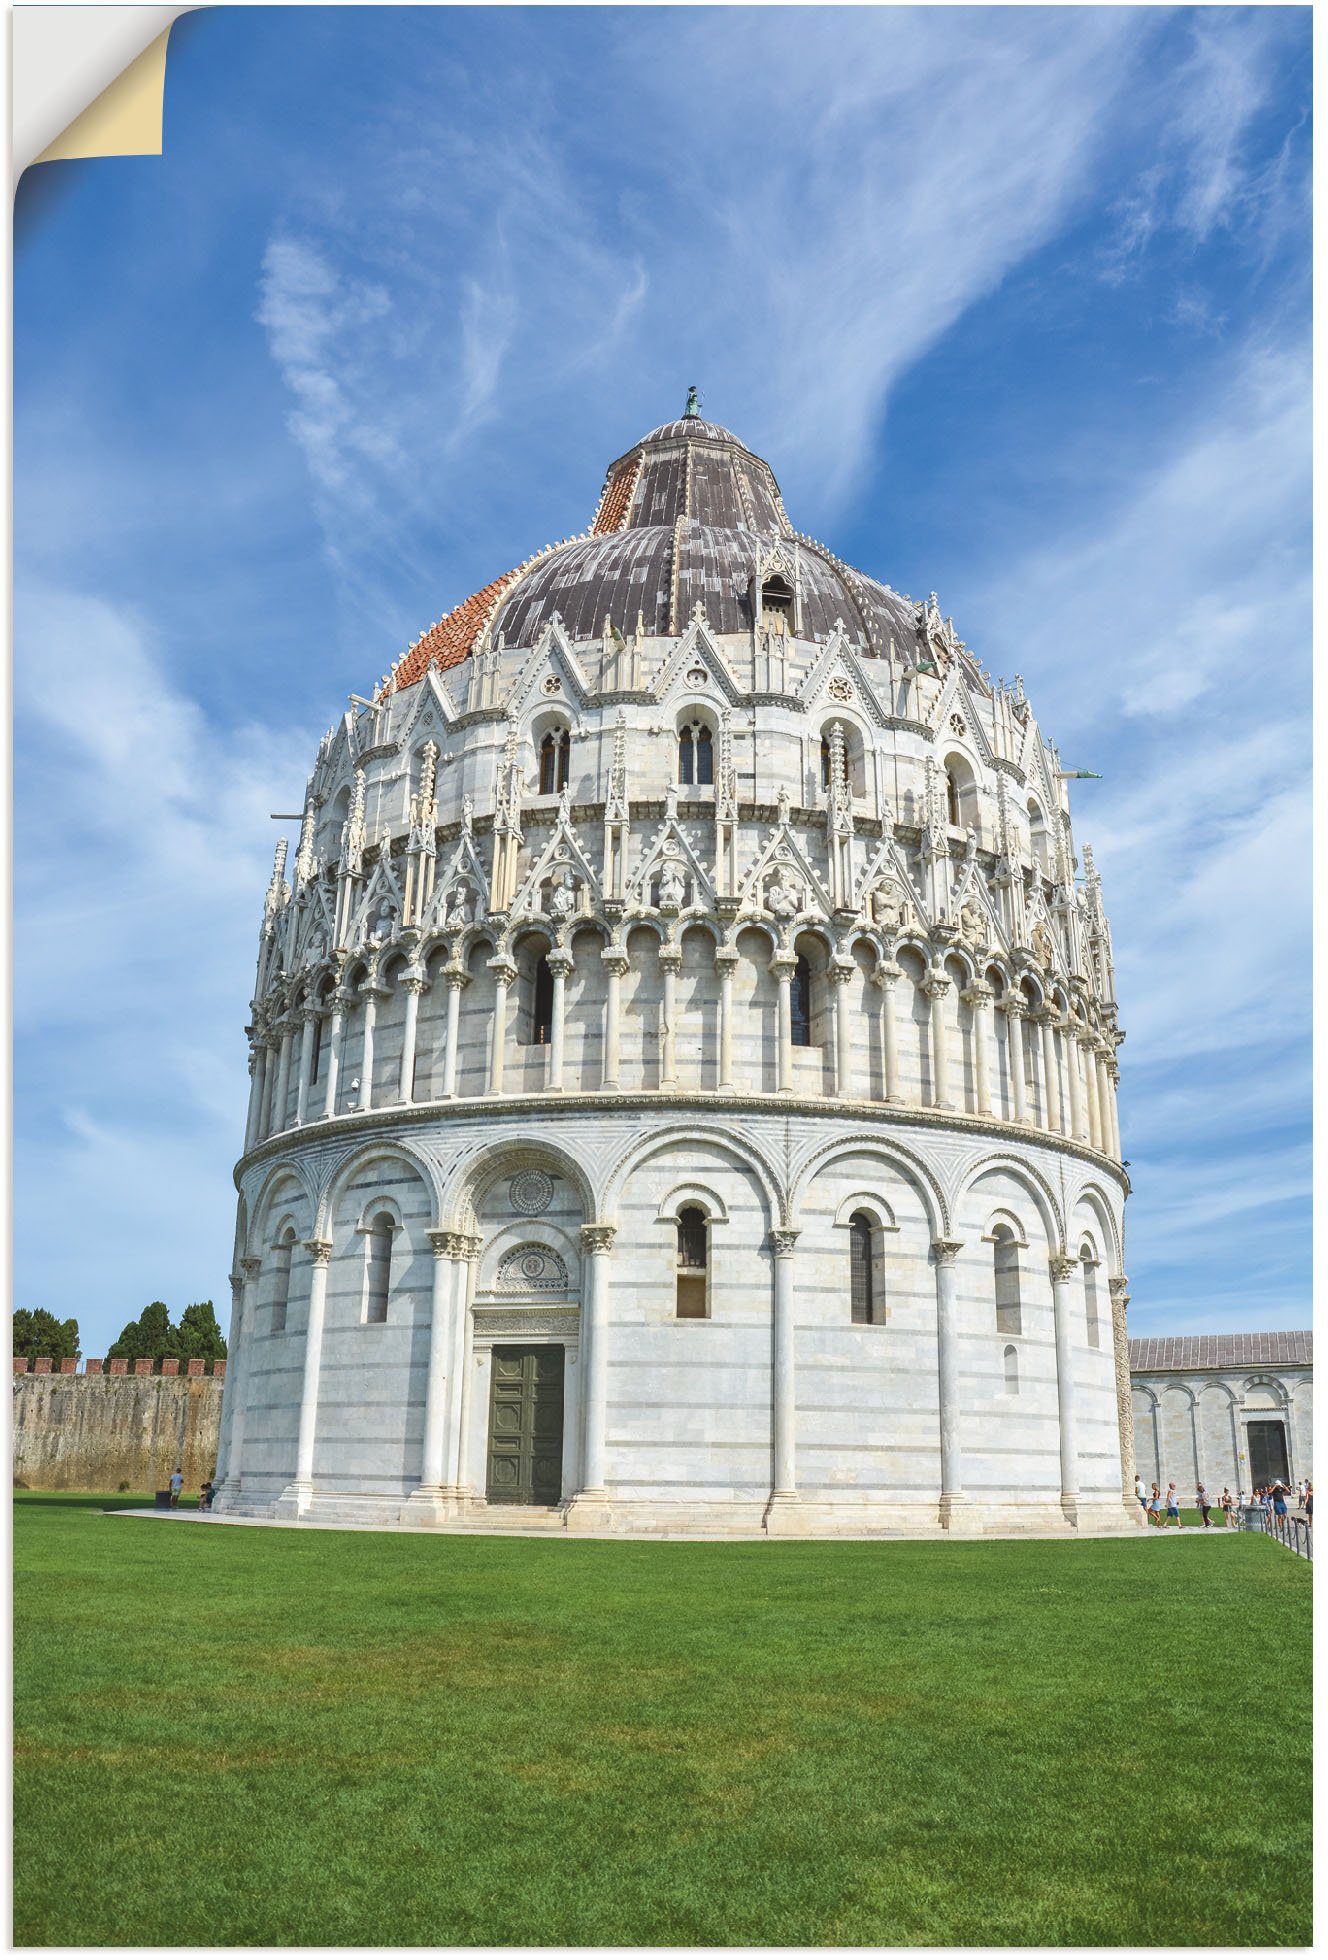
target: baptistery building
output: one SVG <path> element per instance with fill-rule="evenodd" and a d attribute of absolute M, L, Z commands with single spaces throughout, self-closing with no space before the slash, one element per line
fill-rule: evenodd
<path fill-rule="evenodd" d="M 292 866 L 280 845 L 265 902 L 250 1030 L 251 1094 L 242 1160 L 218 1509 L 266 1517 L 747 1534 L 1131 1530 L 1133 1477 L 1112 948 L 1092 852 L 1075 848 L 1064 767 L 1021 687 L 992 680 L 936 602 L 910 600 L 793 529 L 771 468 L 691 402 L 610 464 L 589 529 L 506 570 L 427 630 L 321 741 Z"/>

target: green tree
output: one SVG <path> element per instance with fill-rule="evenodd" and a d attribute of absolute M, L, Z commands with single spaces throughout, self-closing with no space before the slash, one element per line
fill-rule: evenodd
<path fill-rule="evenodd" d="M 39 1357 L 49 1357 L 54 1360 L 78 1358 L 80 1351 L 78 1322 L 72 1318 L 61 1322 L 46 1310 L 18 1309 L 13 1314 L 13 1354 L 33 1361 Z"/>
<path fill-rule="evenodd" d="M 162 1358 L 180 1356 L 179 1332 L 171 1325 L 168 1308 L 163 1302 L 155 1301 L 148 1304 L 137 1319 L 126 1324 L 119 1337 L 108 1350 L 109 1358 L 148 1359 L 159 1365 Z"/>
<path fill-rule="evenodd" d="M 212 1301 L 208 1300 L 188 1305 L 182 1314 L 178 1330 L 179 1352 L 183 1359 L 222 1359 L 226 1357 L 227 1347 L 216 1318 Z"/>

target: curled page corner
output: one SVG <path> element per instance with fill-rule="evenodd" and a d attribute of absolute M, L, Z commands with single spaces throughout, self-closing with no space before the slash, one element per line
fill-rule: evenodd
<path fill-rule="evenodd" d="M 173 21 L 193 9 L 187 7 L 25 5 L 13 9 L 13 180 L 32 163 L 105 156 L 160 155 L 162 148 L 162 124 L 167 42 Z"/>

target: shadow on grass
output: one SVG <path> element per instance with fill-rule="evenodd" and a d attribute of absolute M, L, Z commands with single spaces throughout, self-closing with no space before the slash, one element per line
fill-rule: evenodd
<path fill-rule="evenodd" d="M 91 1513 L 137 1508 L 154 1507 L 154 1492 L 85 1493 L 61 1491 L 52 1492 L 14 1489 L 14 1501 L 30 1509 L 74 1508 Z M 182 1510 L 197 1510 L 197 1498 L 184 1498 L 178 1508 Z"/>

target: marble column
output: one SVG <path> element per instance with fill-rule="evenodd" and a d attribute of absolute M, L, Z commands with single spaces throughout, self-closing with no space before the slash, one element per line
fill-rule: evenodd
<path fill-rule="evenodd" d="M 1107 1106 L 1109 1117 L 1111 1144 L 1111 1155 L 1118 1162 L 1122 1161 L 1122 1151 L 1119 1124 L 1118 1095 L 1119 1070 L 1113 1059 L 1107 1064 L 1108 1096 Z"/>
<path fill-rule="evenodd" d="M 247 1115 L 244 1150 L 246 1154 L 254 1148 L 260 1137 L 266 1088 L 267 1062 L 267 1044 L 260 1039 L 251 1044 L 249 1063 L 251 1086 Z"/>
<path fill-rule="evenodd" d="M 293 1041 L 293 1025 L 288 1017 L 282 1024 L 281 1040 L 272 1128 L 274 1133 L 284 1132 L 287 1126 L 287 1112 L 290 1066 Z"/>
<path fill-rule="evenodd" d="M 553 948 L 546 957 L 552 980 L 551 1022 L 546 1087 L 549 1092 L 560 1092 L 563 1087 L 565 1040 L 566 979 L 573 963 L 570 953 L 563 949 Z"/>
<path fill-rule="evenodd" d="M 368 1112 L 373 1106 L 373 1092 L 375 1029 L 378 1003 L 388 997 L 387 990 L 375 985 L 365 984 L 360 990 L 364 1003 L 364 1015 L 360 1086 L 358 1109 Z"/>
<path fill-rule="evenodd" d="M 1102 1149 L 1102 1141 L 1098 1105 L 1095 1063 L 1091 1036 L 1081 1037 L 1080 1045 L 1085 1093 L 1087 1140 L 1092 1148 Z"/>
<path fill-rule="evenodd" d="M 1128 1278 L 1122 1274 L 1107 1281 L 1110 1299 L 1121 1471 L 1122 1495 L 1133 1512 L 1136 1508 L 1134 1491 L 1135 1463 L 1132 1393 L 1129 1361 L 1126 1311 L 1129 1299 Z"/>
<path fill-rule="evenodd" d="M 326 1293 L 332 1245 L 330 1240 L 312 1239 L 303 1244 L 310 1257 L 310 1286 L 299 1419 L 295 1478 L 283 1491 L 274 1508 L 274 1514 L 280 1516 L 302 1515 L 308 1508 L 313 1492 L 313 1467 Z"/>
<path fill-rule="evenodd" d="M 660 1089 L 676 1089 L 678 1085 L 676 1045 L 677 1016 L 676 995 L 676 983 L 681 964 L 681 952 L 677 947 L 662 946 L 659 955 L 659 962 L 662 974 L 662 998 L 660 1024 Z"/>
<path fill-rule="evenodd" d="M 1015 1123 L 1024 1124 L 1028 1123 L 1027 1102 L 1027 1089 L 1024 1064 L 1024 1041 L 1022 1028 L 1024 1009 L 1021 1000 L 1011 997 L 1001 1003 L 1007 1022 L 1007 1056 L 1012 1098 L 1012 1118 Z"/>
<path fill-rule="evenodd" d="M 306 1120 L 309 1092 L 315 1027 L 320 1017 L 319 1008 L 311 1005 L 301 1009 L 300 1016 L 303 1026 L 298 1068 L 296 1126 L 302 1126 Z"/>
<path fill-rule="evenodd" d="M 722 1093 L 734 1089 L 732 1058 L 733 1014 L 733 978 L 739 957 L 735 950 L 724 949 L 716 952 L 715 966 L 719 979 L 719 1029 L 718 1088 Z"/>
<path fill-rule="evenodd" d="M 323 1113 L 325 1119 L 333 1117 L 336 1112 L 345 1017 L 345 1010 L 349 1003 L 349 996 L 339 989 L 330 994 L 331 1012 L 328 1039 L 327 1070 Z"/>
<path fill-rule="evenodd" d="M 976 981 L 966 989 L 962 997 L 970 1007 L 972 1015 L 975 1091 L 975 1114 L 988 1116 L 992 1115 L 990 1057 L 993 990 L 986 982 Z"/>
<path fill-rule="evenodd" d="M 849 983 L 856 977 L 858 970 L 854 962 L 831 961 L 828 971 L 832 989 L 833 1014 L 835 1037 L 835 1089 L 838 1099 L 848 1098 L 852 1091 L 852 1022 L 850 1008 Z"/>
<path fill-rule="evenodd" d="M 244 1432 L 249 1378 L 253 1355 L 257 1294 L 262 1262 L 258 1256 L 245 1256 L 239 1262 L 241 1286 L 228 1343 L 228 1365 L 223 1396 L 225 1447 L 224 1466 L 219 1464 L 216 1479 L 218 1485 L 224 1482 L 231 1492 L 238 1492 L 242 1485 Z"/>
<path fill-rule="evenodd" d="M 1104 1153 L 1113 1156 L 1119 1155 L 1114 1146 L 1110 1084 L 1108 1074 L 1106 1049 L 1099 1047 L 1094 1054 L 1101 1139 L 1101 1147 Z"/>
<path fill-rule="evenodd" d="M 1059 1131 L 1061 1122 L 1058 1074 L 1055 1046 L 1055 1030 L 1057 1017 L 1053 1009 L 1043 1006 L 1034 1018 L 1040 1031 L 1043 1093 L 1043 1126 L 1050 1134 Z"/>
<path fill-rule="evenodd" d="M 581 1228 L 584 1288 L 582 1355 L 583 1437 L 581 1495 L 603 1500 L 605 1493 L 605 1469 L 607 1360 L 608 1269 L 616 1228 L 598 1223 Z"/>
<path fill-rule="evenodd" d="M 1049 1260 L 1053 1297 L 1060 1449 L 1061 1502 L 1067 1516 L 1073 1523 L 1078 1499 L 1079 1475 L 1075 1403 L 1073 1332 L 1074 1303 L 1071 1284 L 1079 1265 L 1078 1258 L 1059 1253 Z"/>
<path fill-rule="evenodd" d="M 456 1310 L 453 1321 L 453 1391 L 448 1405 L 449 1479 L 455 1486 L 459 1497 L 475 1495 L 467 1480 L 473 1378 L 472 1343 L 473 1305 L 482 1241 L 477 1235 L 462 1236 L 462 1262 L 457 1281 Z"/>
<path fill-rule="evenodd" d="M 460 966 L 450 964 L 444 968 L 443 975 L 447 989 L 443 1074 L 441 1096 L 445 1099 L 452 1098 L 456 1092 L 456 1083 L 459 1029 L 459 1006 L 461 993 L 469 983 L 469 974 Z"/>
<path fill-rule="evenodd" d="M 420 1483 L 408 1500 L 409 1506 L 437 1509 L 448 1488 L 449 1404 L 454 1403 L 454 1331 L 459 1277 L 464 1273 L 465 1239 L 451 1230 L 431 1230 L 428 1235 L 434 1259 L 431 1294 L 431 1316 Z"/>
<path fill-rule="evenodd" d="M 1061 1022 L 1062 1043 L 1070 1105 L 1070 1135 L 1076 1141 L 1087 1141 L 1087 1135 L 1084 1122 L 1083 1087 L 1079 1067 L 1078 1037 L 1076 1023 L 1068 1012 Z"/>
<path fill-rule="evenodd" d="M 429 983 L 422 973 L 413 972 L 404 977 L 405 1012 L 401 1064 L 398 1085 L 398 1102 L 409 1105 L 414 1099 L 415 1071 L 420 1000 Z"/>
<path fill-rule="evenodd" d="M 766 1522 L 769 1529 L 770 1511 L 797 1500 L 796 1448 L 796 1419 L 794 1253 L 799 1234 L 796 1229 L 774 1228 L 770 1234 L 773 1257 L 773 1373 L 772 1422 L 773 1487 Z"/>
<path fill-rule="evenodd" d="M 900 1070 L 896 1010 L 895 987 L 904 970 L 892 961 L 885 961 L 873 976 L 881 987 L 882 1043 L 884 1100 L 888 1103 L 896 1104 L 904 1101 Z"/>
<path fill-rule="evenodd" d="M 270 1034 L 266 1043 L 264 1076 L 265 1088 L 259 1126 L 258 1141 L 264 1140 L 274 1132 L 275 1096 L 279 1049 L 279 1038 Z"/>
<path fill-rule="evenodd" d="M 948 1029 L 945 1007 L 946 997 L 951 990 L 951 982 L 941 974 L 932 972 L 924 982 L 923 990 L 930 1002 L 930 1033 L 932 1089 L 931 1107 L 948 1111 L 954 1107 L 950 1093 Z"/>
<path fill-rule="evenodd" d="M 490 1041 L 488 1093 L 494 1095 L 503 1093 L 505 1058 L 507 1039 L 507 997 L 509 988 L 517 977 L 517 969 L 511 962 L 496 956 L 487 963 L 495 978 L 495 996 Z"/>
<path fill-rule="evenodd" d="M 611 944 L 602 950 L 600 956 L 606 977 L 606 993 L 604 1031 L 604 1052 L 601 1088 L 616 1092 L 620 1086 L 621 1064 L 621 983 L 629 968 L 629 961 L 625 949 Z"/>
<path fill-rule="evenodd" d="M 778 990 L 777 1029 L 777 1092 L 791 1093 L 793 1085 L 793 1066 L 791 1008 L 791 983 L 796 964 L 794 956 L 782 953 L 771 960 L 769 970 L 776 978 Z"/>
<path fill-rule="evenodd" d="M 963 1502 L 963 1483 L 960 1416 L 959 1317 L 956 1262 L 963 1242 L 939 1238 L 932 1240 L 936 1286 L 939 1423 L 941 1467 L 940 1523 L 950 1524 L 955 1508 Z"/>

